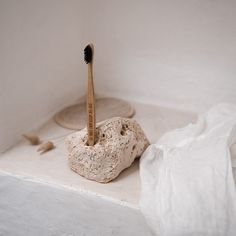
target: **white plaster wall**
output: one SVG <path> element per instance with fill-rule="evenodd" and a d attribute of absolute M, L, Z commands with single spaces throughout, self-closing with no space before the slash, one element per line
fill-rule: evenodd
<path fill-rule="evenodd" d="M 0 151 L 4 150 L 18 140 L 21 134 L 37 126 L 59 109 L 84 94 L 86 71 L 83 59 L 83 48 L 87 42 L 94 42 L 96 47 L 95 56 L 95 88 L 97 93 L 121 97 L 146 103 L 158 104 L 196 112 L 203 111 L 212 105 L 219 102 L 227 102 L 236 103 L 236 0 L 181 0 L 175 1 L 165 0 L 119 0 L 88 0 L 47 0 L 40 1 L 20 0 L 1 0 L 0 5 L 0 116 Z"/>
<path fill-rule="evenodd" d="M 181 109 L 199 112 L 205 110 L 212 105 L 222 101 L 236 103 L 236 0 L 177 0 L 143 0 L 129 1 L 101 0 L 96 2 L 96 21 L 94 25 L 94 30 L 91 34 L 91 38 L 95 38 L 95 42 L 97 49 L 97 59 L 95 63 L 97 74 L 97 81 L 96 86 L 99 91 L 104 93 L 149 103 L 160 104 Z"/>
<path fill-rule="evenodd" d="M 21 138 L 21 134 L 37 126 L 47 119 L 56 111 L 66 104 L 70 103 L 80 96 L 84 95 L 85 81 L 85 73 L 86 69 L 83 66 L 83 48 L 86 40 L 84 19 L 87 13 L 87 6 L 86 1 L 80 0 L 23 0 L 19 1 L 15 0 L 1 0 L 0 3 L 0 152 L 9 147 Z"/>
<path fill-rule="evenodd" d="M 152 236 L 146 224 L 144 219 L 139 210 L 113 203 L 94 196 L 65 189 L 33 182 L 18 178 L 6 175 L 0 173 L 0 235 L 9 236 L 82 236 L 145 236 Z"/>

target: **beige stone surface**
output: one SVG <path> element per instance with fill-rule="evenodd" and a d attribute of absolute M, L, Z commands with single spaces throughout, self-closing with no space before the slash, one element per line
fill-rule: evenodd
<path fill-rule="evenodd" d="M 87 146 L 87 130 L 86 128 L 78 132 L 73 133 L 66 138 L 66 145 L 69 152 L 69 165 L 72 170 L 88 179 L 104 183 L 108 182 L 116 178 L 120 173 L 123 170 L 130 166 L 137 157 L 140 157 L 149 144 L 149 142 L 139 124 L 135 120 L 131 119 L 117 117 L 110 119 L 98 124 L 96 129 L 97 135 L 96 145 L 92 146 Z"/>

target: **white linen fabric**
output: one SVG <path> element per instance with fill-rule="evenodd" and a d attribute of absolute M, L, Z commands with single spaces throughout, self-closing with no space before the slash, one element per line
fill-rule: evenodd
<path fill-rule="evenodd" d="M 152 230 L 156 235 L 165 236 L 187 235 L 196 236 L 206 235 L 213 236 L 236 236 L 236 193 L 232 170 L 233 149 L 235 149 L 236 137 L 236 106 L 228 104 L 221 104 L 214 107 L 204 114 L 200 115 L 196 124 L 191 124 L 184 128 L 175 130 L 165 134 L 156 144 L 150 145 L 142 156 L 140 163 L 141 191 L 140 208 Z"/>

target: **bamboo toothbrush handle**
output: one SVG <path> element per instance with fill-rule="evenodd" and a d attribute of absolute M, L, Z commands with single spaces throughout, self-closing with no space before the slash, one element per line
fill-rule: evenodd
<path fill-rule="evenodd" d="M 89 146 L 93 146 L 95 143 L 96 133 L 95 135 L 96 130 L 96 126 L 95 111 L 95 99 L 94 94 L 93 75 L 93 70 L 92 63 L 88 63 L 88 76 L 87 101 L 87 124 L 88 140 L 88 144 Z"/>

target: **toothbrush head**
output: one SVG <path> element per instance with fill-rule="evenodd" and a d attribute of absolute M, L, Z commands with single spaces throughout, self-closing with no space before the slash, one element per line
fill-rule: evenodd
<path fill-rule="evenodd" d="M 86 46 L 84 50 L 84 59 L 86 63 L 87 64 L 92 62 L 93 58 L 93 48 L 94 48 L 92 44 L 90 44 Z"/>

